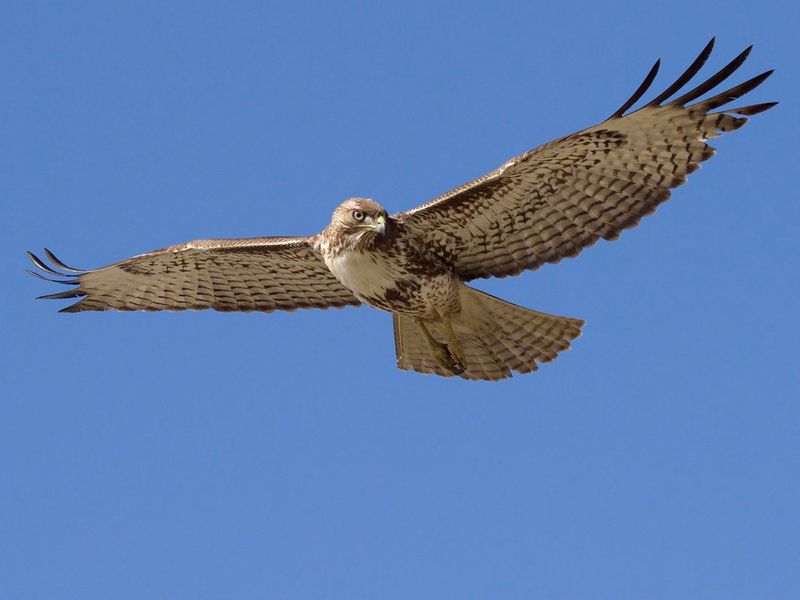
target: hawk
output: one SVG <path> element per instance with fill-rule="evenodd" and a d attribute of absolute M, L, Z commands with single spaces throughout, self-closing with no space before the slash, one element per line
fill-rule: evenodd
<path fill-rule="evenodd" d="M 760 85 L 773 71 L 768 71 L 703 100 L 697 100 L 727 79 L 748 58 L 752 45 L 704 82 L 670 101 L 704 65 L 714 45 L 713 38 L 683 74 L 670 86 L 638 110 L 629 111 L 651 85 L 661 61 L 657 61 L 635 93 L 605 121 L 519 155 L 497 169 L 409 211 L 389 215 L 380 204 L 365 198 L 349 198 L 334 210 L 330 224 L 318 234 L 307 237 L 275 237 L 194 241 L 138 255 L 96 270 L 70 268 L 45 248 L 48 263 L 28 252 L 42 279 L 77 287 L 41 297 L 48 299 L 82 298 L 61 311 L 216 309 L 222 311 L 273 311 L 366 304 L 392 313 L 398 368 L 474 380 L 495 380 L 536 370 L 538 363 L 551 361 L 580 335 L 583 321 L 522 308 L 465 285 L 473 279 L 513 275 L 574 256 L 601 239 L 613 240 L 651 213 L 715 151 L 705 142 L 742 126 L 747 118 L 775 106 L 770 102 L 717 110 Z"/>

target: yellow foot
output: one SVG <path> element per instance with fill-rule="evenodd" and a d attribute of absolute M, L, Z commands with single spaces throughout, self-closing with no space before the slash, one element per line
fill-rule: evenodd
<path fill-rule="evenodd" d="M 453 329 L 451 318 L 447 317 L 442 320 L 447 343 L 446 348 L 452 360 L 456 374 L 460 374 L 464 372 L 466 363 L 464 359 L 459 341 Z"/>
<path fill-rule="evenodd" d="M 427 344 L 432 355 L 440 366 L 454 374 L 459 375 L 464 372 L 465 368 L 464 362 L 457 350 L 453 352 L 453 346 L 443 344 L 434 339 L 423 322 L 417 319 L 418 326 Z"/>
<path fill-rule="evenodd" d="M 440 366 L 456 375 L 459 375 L 464 372 L 465 368 L 463 361 L 453 354 L 447 345 L 437 343 L 436 345 L 431 345 L 431 351 L 433 356 L 439 364 Z"/>
<path fill-rule="evenodd" d="M 456 375 L 460 375 L 464 372 L 466 368 L 463 361 L 458 358 L 454 358 L 453 361 L 452 372 Z"/>

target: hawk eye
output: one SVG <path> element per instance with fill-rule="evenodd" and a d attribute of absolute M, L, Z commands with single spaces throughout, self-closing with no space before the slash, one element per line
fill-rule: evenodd
<path fill-rule="evenodd" d="M 365 215 L 363 211 L 359 210 L 354 210 L 352 213 L 352 217 L 357 221 L 363 221 L 365 217 Z"/>

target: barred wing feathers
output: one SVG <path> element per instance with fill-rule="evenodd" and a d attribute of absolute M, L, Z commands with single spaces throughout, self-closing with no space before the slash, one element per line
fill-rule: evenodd
<path fill-rule="evenodd" d="M 512 275 L 575 255 L 601 238 L 612 241 L 670 197 L 670 189 L 684 183 L 687 177 L 715 152 L 705 141 L 741 127 L 749 117 L 778 104 L 771 102 L 711 112 L 759 86 L 773 71 L 767 71 L 743 83 L 694 104 L 689 104 L 727 79 L 747 59 L 751 46 L 705 82 L 671 102 L 662 103 L 681 89 L 703 66 L 713 47 L 713 38 L 694 62 L 668 89 L 637 111 L 625 114 L 650 86 L 661 62 L 657 62 L 632 97 L 606 121 L 515 157 L 496 170 L 408 212 L 393 217 L 431 240 L 431 249 L 451 264 L 462 279 Z"/>
<path fill-rule="evenodd" d="M 81 270 L 68 267 L 45 248 L 45 252 L 54 269 L 29 251 L 29 256 L 38 269 L 47 274 L 31 273 L 47 280 L 79 287 L 42 297 L 46 299 L 83 298 L 76 303 L 64 308 L 62 312 L 117 310 L 178 310 L 211 308 L 222 311 L 264 311 L 338 307 L 361 304 L 330 272 L 312 245 L 313 237 L 276 238 L 201 240 L 169 247 L 133 257 L 95 270 Z"/>

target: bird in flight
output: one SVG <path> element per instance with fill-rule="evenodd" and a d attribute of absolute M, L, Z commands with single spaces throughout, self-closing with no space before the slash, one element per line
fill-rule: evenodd
<path fill-rule="evenodd" d="M 536 370 L 538 363 L 551 361 L 580 335 L 583 321 L 523 308 L 465 285 L 473 279 L 513 275 L 574 256 L 600 239 L 612 240 L 650 214 L 715 151 L 705 142 L 742 126 L 747 118 L 775 106 L 775 101 L 717 110 L 757 87 L 773 72 L 769 70 L 740 84 L 698 101 L 736 71 L 750 54 L 751 46 L 703 83 L 671 100 L 701 69 L 713 49 L 713 38 L 683 74 L 669 87 L 639 109 L 628 112 L 653 82 L 661 61 L 657 61 L 635 93 L 605 121 L 516 156 L 497 169 L 407 212 L 391 214 L 371 199 L 349 198 L 334 210 L 329 226 L 309 237 L 272 237 L 194 241 L 149 252 L 97 269 L 83 270 L 67 266 L 47 249 L 43 250 L 50 264 L 28 252 L 42 279 L 76 287 L 40 298 L 51 299 L 81 298 L 61 312 L 209 309 L 224 311 L 264 311 L 337 307 L 364 304 L 392 313 L 398 368 L 474 380 L 496 380 Z"/>

